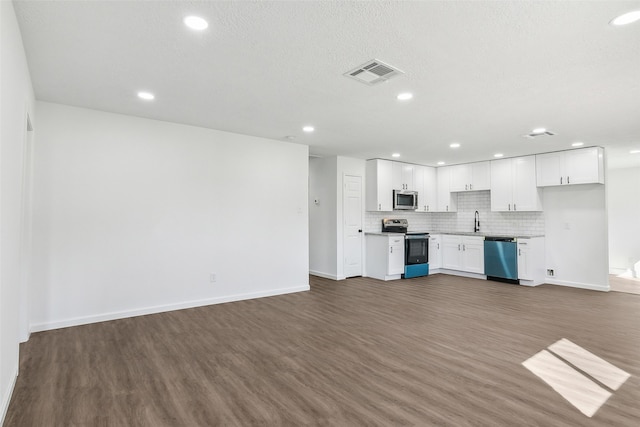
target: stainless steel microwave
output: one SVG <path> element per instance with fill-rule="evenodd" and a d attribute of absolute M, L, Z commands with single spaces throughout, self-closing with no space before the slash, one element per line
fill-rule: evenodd
<path fill-rule="evenodd" d="M 393 190 L 393 210 L 416 210 L 418 206 L 418 193 L 415 191 Z"/>

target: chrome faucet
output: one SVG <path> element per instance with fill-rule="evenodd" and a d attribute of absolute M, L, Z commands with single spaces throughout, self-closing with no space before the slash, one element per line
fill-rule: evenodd
<path fill-rule="evenodd" d="M 480 224 L 479 217 L 479 213 L 476 209 L 475 213 L 475 217 L 474 232 L 476 232 L 480 231 Z"/>

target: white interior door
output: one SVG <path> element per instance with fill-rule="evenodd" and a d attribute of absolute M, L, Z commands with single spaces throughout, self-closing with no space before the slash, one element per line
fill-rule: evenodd
<path fill-rule="evenodd" d="M 344 220 L 343 237 L 344 263 L 343 267 L 344 277 L 362 276 L 362 245 L 363 241 L 362 224 L 362 176 L 343 175 L 343 181 L 344 190 L 343 193 L 343 216 Z"/>

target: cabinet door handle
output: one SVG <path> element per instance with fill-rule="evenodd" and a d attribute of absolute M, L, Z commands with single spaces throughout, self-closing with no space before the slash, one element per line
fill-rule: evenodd
<path fill-rule="evenodd" d="M 511 206 L 509 203 L 508 205 L 508 209 L 510 212 L 511 208 Z"/>
<path fill-rule="evenodd" d="M 393 247 L 390 247 L 390 253 L 393 253 Z"/>
<path fill-rule="evenodd" d="M 560 177 L 560 184 L 563 184 L 563 177 Z"/>
<path fill-rule="evenodd" d="M 472 184 L 469 184 L 469 190 L 472 190 Z"/>
<path fill-rule="evenodd" d="M 567 184 L 571 183 L 570 182 L 570 178 L 571 177 L 567 176 Z"/>
<path fill-rule="evenodd" d="M 468 188 L 468 186 L 466 183 L 465 185 L 465 190 L 469 189 Z"/>
<path fill-rule="evenodd" d="M 458 249 L 460 252 L 461 248 L 461 246 L 459 243 L 458 245 Z"/>
<path fill-rule="evenodd" d="M 381 210 L 381 204 L 379 204 L 379 210 Z"/>
<path fill-rule="evenodd" d="M 514 211 L 516 211 L 517 210 L 516 205 L 514 202 Z"/>
<path fill-rule="evenodd" d="M 462 245 L 463 251 L 466 251 L 466 246 L 464 244 Z"/>
<path fill-rule="evenodd" d="M 520 257 L 521 255 L 521 249 L 518 249 L 518 253 Z"/>
<path fill-rule="evenodd" d="M 439 243 L 437 243 L 437 249 L 439 249 Z"/>
<path fill-rule="evenodd" d="M 446 211 L 449 211 L 449 207 L 450 206 L 446 205 Z"/>

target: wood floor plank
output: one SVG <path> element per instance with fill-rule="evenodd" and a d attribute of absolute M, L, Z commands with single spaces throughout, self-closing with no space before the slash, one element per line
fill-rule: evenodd
<path fill-rule="evenodd" d="M 546 285 L 532 288 L 443 275 L 388 282 L 360 277 L 339 282 L 311 276 L 311 291 L 171 312 L 32 334 L 30 341 L 21 345 L 20 372 L 4 426 L 254 426 L 307 426 L 394 425 L 491 426 L 535 425 L 574 426 L 636 426 L 640 419 L 640 295 L 598 292 Z M 524 367 L 521 363 L 564 337 L 631 375 L 589 419 Z"/>

